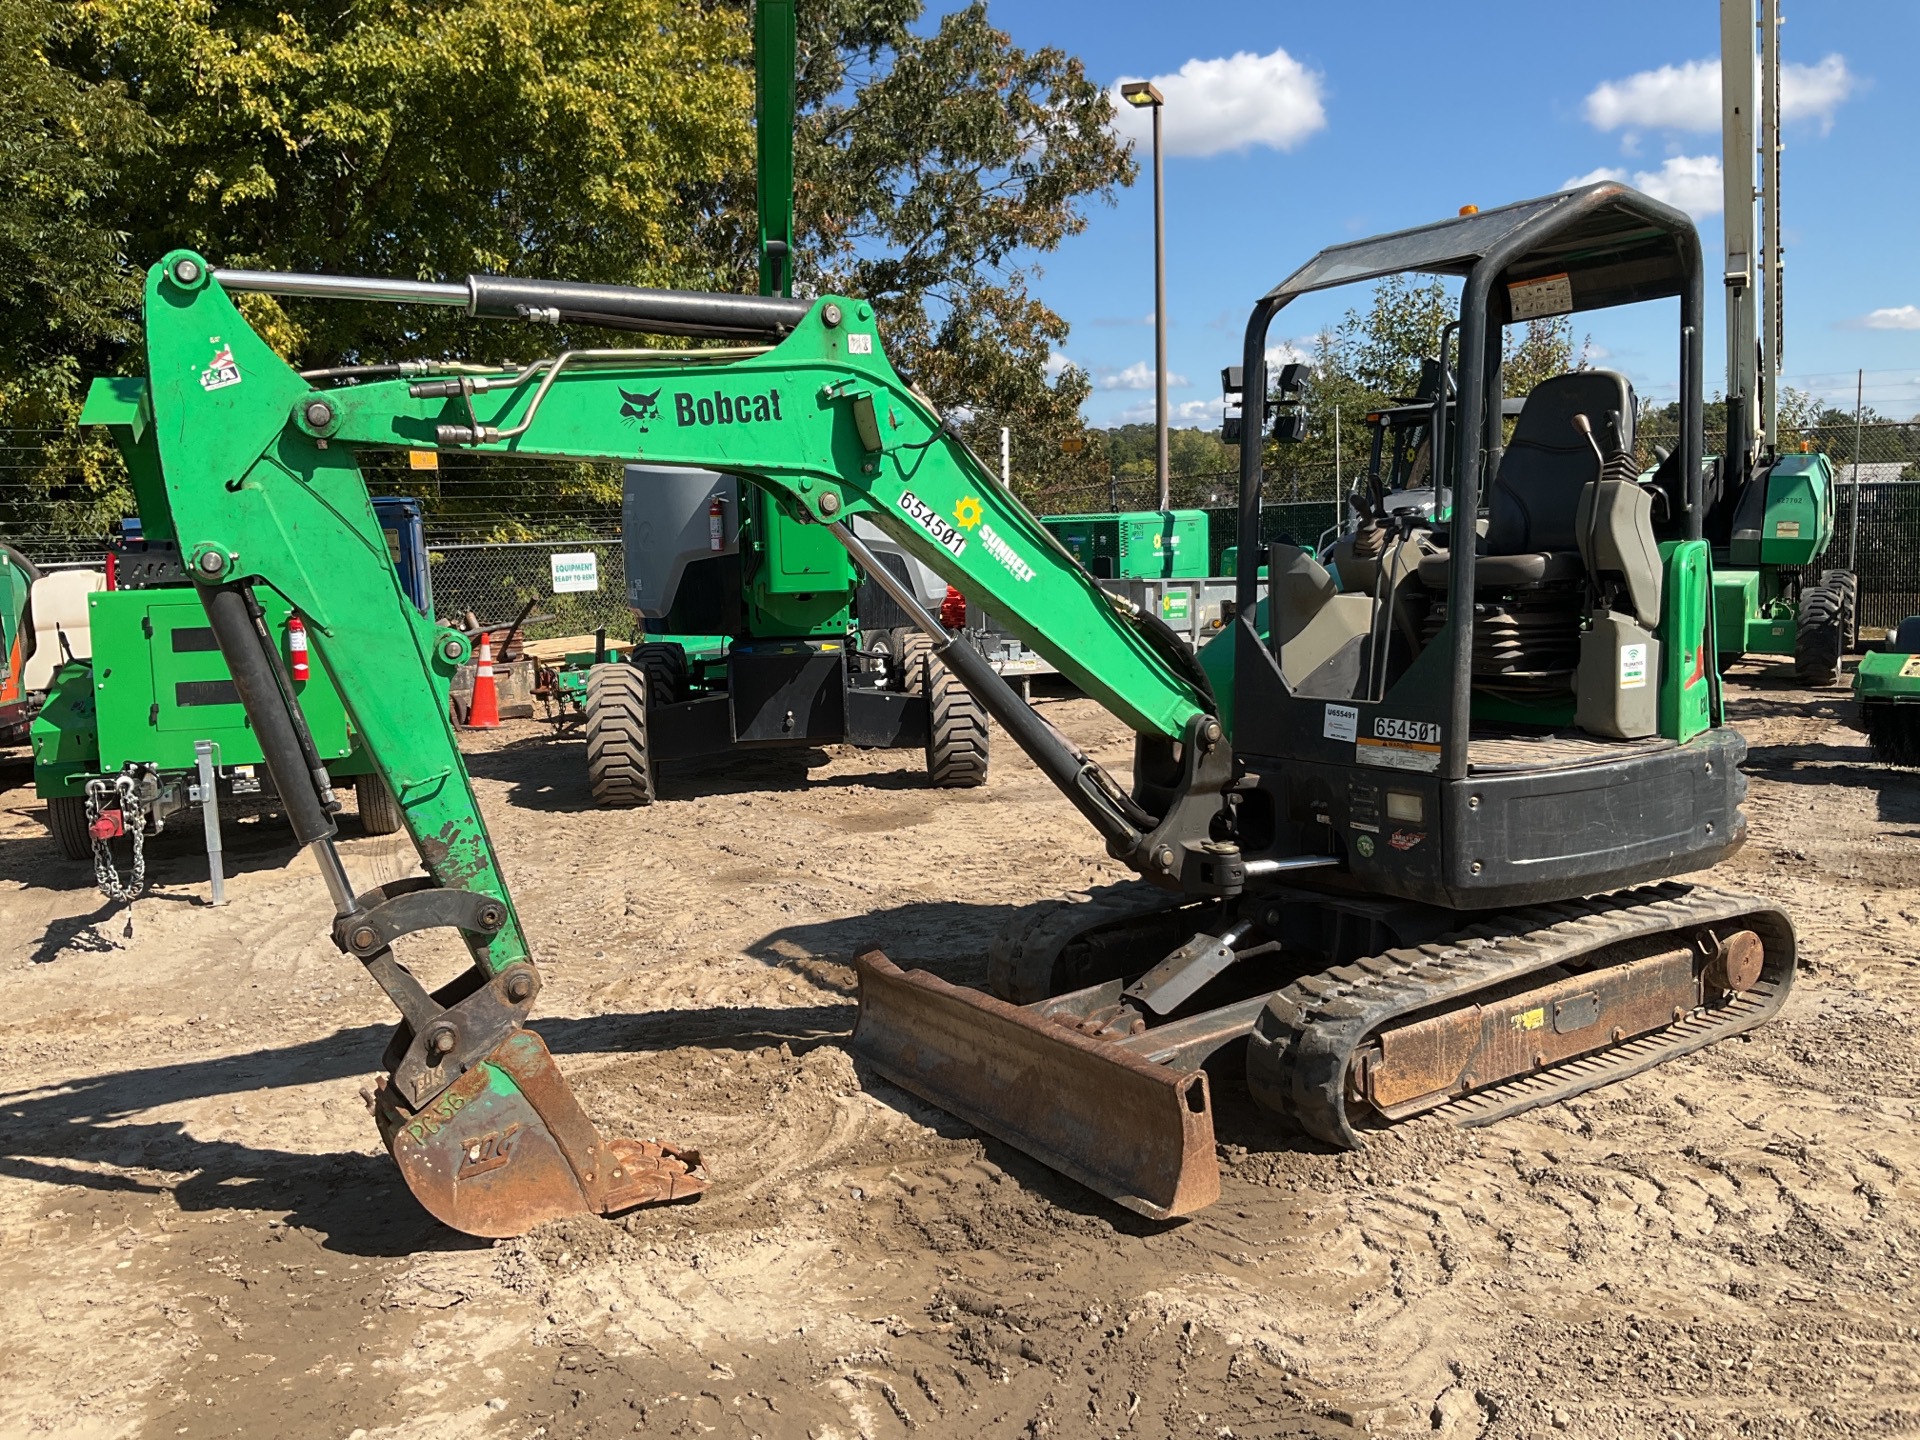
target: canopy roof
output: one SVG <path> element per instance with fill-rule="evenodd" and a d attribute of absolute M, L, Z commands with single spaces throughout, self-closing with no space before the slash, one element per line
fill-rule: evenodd
<path fill-rule="evenodd" d="M 1603 182 L 1560 193 L 1325 249 L 1267 295 L 1283 303 L 1305 293 L 1406 272 L 1467 276 L 1482 259 L 1497 253 L 1503 260 L 1492 291 L 1493 314 L 1503 320 L 1513 312 L 1508 286 L 1566 275 L 1572 303 L 1559 303 L 1542 313 L 1569 313 L 1683 294 L 1690 264 L 1698 264 L 1698 240 L 1689 216 L 1618 182 Z"/>

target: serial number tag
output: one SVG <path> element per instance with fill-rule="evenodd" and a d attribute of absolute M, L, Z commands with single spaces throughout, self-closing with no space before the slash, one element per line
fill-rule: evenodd
<path fill-rule="evenodd" d="M 963 555 L 967 546 L 967 539 L 958 529 L 911 491 L 903 491 L 898 501 L 898 506 L 957 559 Z"/>
<path fill-rule="evenodd" d="M 1441 727 L 1439 723 L 1390 717 L 1375 717 L 1373 732 L 1375 738 L 1419 744 L 1438 744 L 1441 740 Z"/>

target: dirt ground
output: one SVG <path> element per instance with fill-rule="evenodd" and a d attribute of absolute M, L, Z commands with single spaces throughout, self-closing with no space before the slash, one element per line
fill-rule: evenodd
<path fill-rule="evenodd" d="M 425 1218 L 381 1149 L 362 1100 L 392 1018 L 381 995 L 324 937 L 329 907 L 315 867 L 268 821 L 229 827 L 230 904 L 208 907 L 196 833 L 158 845 L 155 892 L 128 911 L 100 904 L 86 866 L 56 859 L 23 765 L 0 776 L 0 948 L 0 1435 L 309 1437 L 852 1436 L 1763 1436 L 1920 1434 L 1920 1154 L 1913 980 L 1920 919 L 1920 778 L 1876 768 L 1834 693 L 1798 694 L 1752 672 L 1735 689 L 1734 714 L 1752 744 L 1751 843 L 1716 879 L 1782 900 L 1799 924 L 1804 973 L 1783 1018 L 1758 1033 L 1563 1105 L 1466 1133 L 1420 1123 L 1348 1156 L 1273 1132 L 1229 1077 L 1219 1086 L 1224 1199 L 1185 1224 L 1143 1222 L 856 1069 L 844 1047 L 853 1012 L 852 956 L 879 943 L 898 961 L 977 983 L 990 937 L 1025 904 L 1119 877 L 1078 817 L 1007 744 L 979 792 L 926 792 L 910 756 L 842 750 L 669 772 L 660 805 L 608 814 L 590 806 L 580 740 L 522 721 L 470 745 L 479 791 L 549 981 L 535 1020 L 603 1129 L 699 1145 L 718 1181 L 698 1204 L 547 1227 L 516 1242 L 471 1242 Z M 1046 713 L 1111 766 L 1125 769 L 1128 735 L 1087 701 L 1057 699 Z M 346 841 L 347 863 L 363 886 L 410 872 L 412 849 L 396 837 Z"/>

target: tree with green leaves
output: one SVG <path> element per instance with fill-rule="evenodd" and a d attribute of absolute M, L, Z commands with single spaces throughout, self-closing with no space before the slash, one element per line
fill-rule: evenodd
<path fill-rule="evenodd" d="M 1267 444 L 1267 464 L 1275 474 L 1287 477 L 1302 499 L 1335 499 L 1337 432 L 1341 482 L 1350 488 L 1367 463 L 1372 437 L 1365 415 L 1413 400 L 1421 387 L 1424 366 L 1440 358 L 1442 335 L 1458 314 L 1457 287 L 1440 278 L 1393 275 L 1377 283 L 1365 309 L 1349 309 L 1339 324 L 1316 339 L 1311 358 L 1313 373 L 1308 401 L 1309 436 L 1295 445 Z M 1586 366 L 1590 338 L 1576 350 L 1570 317 L 1540 318 L 1504 328 L 1501 335 L 1503 387 L 1508 396 L 1524 397 L 1540 380 Z M 1457 365 L 1456 354 L 1446 356 L 1449 366 Z"/>
<path fill-rule="evenodd" d="M 1053 46 L 1025 51 L 991 23 L 982 0 L 945 15 L 929 35 L 912 29 L 923 13 L 919 0 L 802 0 L 797 10 L 801 44 L 796 207 L 803 283 L 872 300 L 894 363 L 942 408 L 959 414 L 962 429 L 985 455 L 997 452 L 999 426 L 1011 431 L 1014 474 L 1024 492 L 1089 469 L 1060 448 L 1069 437 L 1085 437 L 1079 409 L 1091 390 L 1088 376 L 1075 366 L 1049 372 L 1049 356 L 1066 341 L 1067 323 L 1033 294 L 1034 260 L 1085 228 L 1088 203 L 1108 200 L 1137 175 L 1129 146 L 1111 130 L 1111 99 L 1076 58 Z"/>
<path fill-rule="evenodd" d="M 70 8 L 34 0 L 0 0 L 0 276 L 10 300 L 0 311 L 0 424 L 18 435 L 0 479 L 0 518 L 15 522 L 48 497 L 42 477 L 55 473 L 67 479 L 57 512 L 45 517 L 58 527 L 99 527 L 122 502 L 119 470 L 102 448 L 79 444 L 69 423 L 90 368 L 133 337 L 139 284 L 123 261 L 121 229 L 114 198 L 119 174 L 149 153 L 154 128 L 117 81 L 91 80 L 49 63 L 47 57 L 74 33 L 77 18 Z"/>
<path fill-rule="evenodd" d="M 43 374 L 46 422 L 68 437 L 84 376 L 138 368 L 136 293 L 146 267 L 175 245 L 195 246 L 221 265 L 439 279 L 475 272 L 723 290 L 754 289 L 750 5 L 662 0 L 54 0 L 0 0 L 8 124 L 0 161 L 13 185 L 0 204 L 0 264 L 40 278 L 40 302 L 13 315 L 21 336 L 0 355 L 0 403 L 13 403 Z M 920 34 L 920 0 L 802 0 L 797 197 L 802 288 L 870 297 L 900 367 L 991 450 L 1008 423 L 1022 475 L 1043 475 L 1080 422 L 1086 375 L 1048 368 L 1067 326 L 1032 293 L 1033 260 L 1084 226 L 1084 205 L 1134 178 L 1127 146 L 1110 131 L 1108 96 L 1060 49 L 1020 50 L 974 3 Z M 271 343 L 300 368 L 351 362 L 568 343 L 594 334 L 476 334 L 457 314 L 418 308 L 250 297 L 242 307 Z M 54 457 L 0 514 L 97 528 L 128 503 L 124 490 L 90 485 L 69 458 Z M 616 474 L 582 466 L 500 481 L 546 498 L 527 514 L 567 507 L 609 515 L 619 496 Z M 419 489 L 400 468 L 376 482 Z"/>

